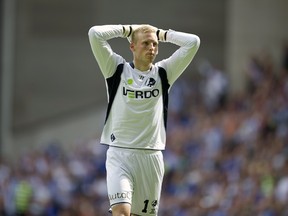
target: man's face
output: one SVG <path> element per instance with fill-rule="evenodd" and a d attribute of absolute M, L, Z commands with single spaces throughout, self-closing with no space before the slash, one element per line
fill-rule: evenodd
<path fill-rule="evenodd" d="M 138 32 L 136 36 L 136 40 L 130 44 L 130 48 L 133 53 L 134 57 L 134 59 L 138 61 L 139 62 L 148 63 L 152 63 L 155 59 L 158 53 L 158 40 L 156 34 L 157 33 L 152 33 L 148 32 L 146 33 Z"/>

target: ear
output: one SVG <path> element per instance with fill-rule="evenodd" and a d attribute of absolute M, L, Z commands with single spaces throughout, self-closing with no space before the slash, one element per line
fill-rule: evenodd
<path fill-rule="evenodd" d="M 135 49 L 135 46 L 133 42 L 131 42 L 130 45 L 130 49 L 133 53 Z"/>

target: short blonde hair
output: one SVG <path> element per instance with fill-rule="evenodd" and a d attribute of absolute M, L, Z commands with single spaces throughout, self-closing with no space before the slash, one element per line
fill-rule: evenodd
<path fill-rule="evenodd" d="M 139 33 L 156 33 L 157 29 L 156 28 L 152 26 L 147 24 L 144 24 L 142 25 L 133 31 L 131 35 L 131 42 L 136 42 L 137 40 L 136 34 L 137 35 Z"/>

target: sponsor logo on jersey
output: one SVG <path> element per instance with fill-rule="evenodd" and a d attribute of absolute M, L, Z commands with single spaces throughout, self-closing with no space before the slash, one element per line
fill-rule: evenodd
<path fill-rule="evenodd" d="M 155 89 L 143 91 L 137 90 L 132 90 L 128 89 L 123 86 L 123 95 L 128 97 L 129 98 L 142 99 L 146 99 L 154 97 L 157 97 L 158 96 L 160 92 L 159 93 L 159 89 Z"/>

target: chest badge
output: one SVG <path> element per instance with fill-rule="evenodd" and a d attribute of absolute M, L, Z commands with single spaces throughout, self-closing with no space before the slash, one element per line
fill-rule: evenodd
<path fill-rule="evenodd" d="M 154 78 L 151 77 L 147 79 L 145 83 L 145 85 L 149 87 L 153 87 L 155 85 L 156 81 Z"/>

